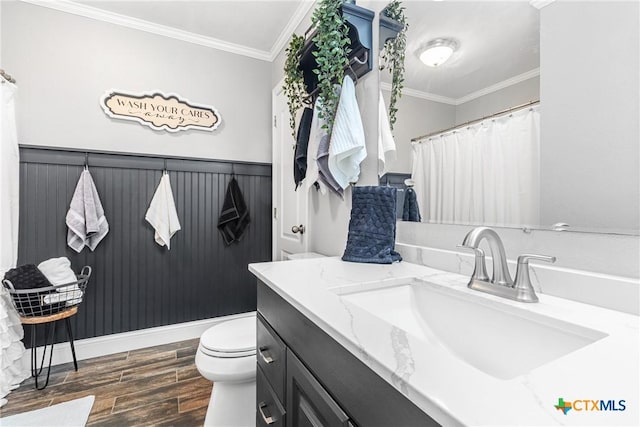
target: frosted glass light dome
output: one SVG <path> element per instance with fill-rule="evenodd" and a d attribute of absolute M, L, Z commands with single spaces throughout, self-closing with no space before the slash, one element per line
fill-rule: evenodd
<path fill-rule="evenodd" d="M 457 48 L 457 44 L 454 40 L 446 39 L 436 39 L 429 42 L 419 56 L 420 60 L 426 65 L 432 67 L 437 67 L 441 65 L 450 58 Z"/>

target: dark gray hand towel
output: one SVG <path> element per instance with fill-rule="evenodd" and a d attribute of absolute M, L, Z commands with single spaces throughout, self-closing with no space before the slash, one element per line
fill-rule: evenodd
<path fill-rule="evenodd" d="M 421 218 L 415 190 L 409 186 L 405 192 L 405 196 L 404 201 L 402 218 L 404 221 L 419 222 L 421 221 Z"/>
<path fill-rule="evenodd" d="M 307 164 L 307 154 L 311 128 L 311 125 L 313 117 L 313 110 L 309 108 L 305 108 L 303 112 L 302 117 L 299 124 L 296 141 L 296 145 L 294 157 L 294 181 L 297 189 L 300 184 L 306 176 Z"/>
<path fill-rule="evenodd" d="M 229 183 L 220 215 L 217 226 L 223 238 L 226 245 L 239 241 L 250 222 L 249 212 L 237 181 L 234 176 Z"/>
<path fill-rule="evenodd" d="M 353 187 L 351 216 L 349 226 L 347 245 L 342 260 L 354 262 L 388 264 L 402 260 L 401 255 L 395 251 L 396 210 L 396 191 L 395 187 L 377 186 L 366 186 L 364 187 Z"/>

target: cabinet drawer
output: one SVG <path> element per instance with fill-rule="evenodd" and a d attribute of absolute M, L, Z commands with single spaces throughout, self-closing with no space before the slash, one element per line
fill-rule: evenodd
<path fill-rule="evenodd" d="M 284 419 L 285 411 L 274 392 L 261 369 L 258 366 L 257 370 L 256 385 L 257 391 L 256 426 L 261 427 L 284 427 L 285 423 Z"/>
<path fill-rule="evenodd" d="M 258 315 L 257 330 L 257 362 L 281 403 L 285 401 L 285 379 L 286 357 L 286 348 L 284 343 L 265 321 Z"/>
<path fill-rule="evenodd" d="M 287 361 L 287 427 L 311 426 L 334 427 L 352 427 L 349 417 L 316 379 L 290 350 L 288 350 Z"/>

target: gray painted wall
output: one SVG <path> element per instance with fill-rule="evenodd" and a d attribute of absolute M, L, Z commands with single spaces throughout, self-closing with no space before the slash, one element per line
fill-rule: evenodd
<path fill-rule="evenodd" d="M 542 207 L 541 218 L 543 224 L 551 224 L 561 221 L 576 227 L 588 227 L 592 229 L 640 229 L 640 135 L 639 128 L 640 106 L 639 67 L 640 45 L 640 3 L 634 2 L 555 2 L 541 10 L 541 94 L 543 106 L 541 125 L 541 159 L 543 166 L 541 180 Z"/>
<path fill-rule="evenodd" d="M 271 133 L 269 112 L 271 103 L 270 63 L 50 9 L 21 2 L 3 2 L 1 34 L 2 66 L 17 78 L 19 90 L 17 105 L 18 136 L 21 144 L 249 161 L 271 162 Z M 138 123 L 112 119 L 106 116 L 99 104 L 100 97 L 111 88 L 137 92 L 156 90 L 175 93 L 195 103 L 208 104 L 217 108 L 222 117 L 222 125 L 214 132 L 191 130 L 173 134 L 163 131 L 155 131 Z"/>
<path fill-rule="evenodd" d="M 389 163 L 389 172 L 406 173 L 411 173 L 412 167 L 412 156 L 411 139 L 424 134 L 451 127 L 455 124 L 455 106 L 406 95 L 403 95 L 398 102 L 397 120 L 393 132 L 396 148 L 396 160 Z M 389 91 L 382 91 L 386 106 L 389 106 Z"/>
<path fill-rule="evenodd" d="M 539 100 L 540 96 L 540 77 L 534 77 L 485 95 L 456 106 L 456 117 L 455 121 L 456 125 L 460 124 L 490 115 L 509 108 L 532 101 Z"/>

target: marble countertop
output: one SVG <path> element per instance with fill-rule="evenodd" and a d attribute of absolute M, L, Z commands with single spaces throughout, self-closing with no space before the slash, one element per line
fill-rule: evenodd
<path fill-rule="evenodd" d="M 250 264 L 250 271 L 439 423 L 446 425 L 530 425 L 535 426 L 558 425 L 640 425 L 639 377 L 640 343 L 639 317 L 542 294 L 538 304 L 524 304 L 466 289 L 468 277 L 405 262 L 388 265 L 346 263 L 336 257 Z M 606 337 L 510 380 L 496 378 L 466 363 L 445 347 L 401 330 L 368 311 L 347 303 L 329 289 L 377 281 L 393 281 L 418 278 L 483 298 L 599 331 Z M 555 408 L 559 398 L 569 401 L 584 400 L 626 400 L 625 411 L 569 411 L 566 415 Z"/>

